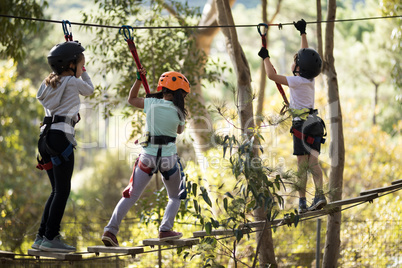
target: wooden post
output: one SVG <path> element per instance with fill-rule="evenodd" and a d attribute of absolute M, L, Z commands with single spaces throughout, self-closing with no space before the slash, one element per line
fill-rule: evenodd
<path fill-rule="evenodd" d="M 317 220 L 317 229 L 316 246 L 316 268 L 320 268 L 320 255 L 321 251 L 320 247 L 321 241 L 320 242 L 321 225 L 321 220 L 319 217 Z"/>
<path fill-rule="evenodd" d="M 158 267 L 161 268 L 162 268 L 162 256 L 161 249 L 161 245 L 158 245 Z"/>

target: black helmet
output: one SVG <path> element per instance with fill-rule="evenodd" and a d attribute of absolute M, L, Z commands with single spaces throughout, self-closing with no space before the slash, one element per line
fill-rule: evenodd
<path fill-rule="evenodd" d="M 48 62 L 52 69 L 56 74 L 60 74 L 64 71 L 69 69 L 69 64 L 76 61 L 79 54 L 85 50 L 78 41 L 70 41 L 61 43 L 54 46 L 50 51 L 48 55 Z"/>
<path fill-rule="evenodd" d="M 299 66 L 299 72 L 300 76 L 305 77 L 303 78 L 311 79 L 319 75 L 321 71 L 322 64 L 322 60 L 319 54 L 314 49 L 308 48 L 303 48 L 298 51 L 297 56 L 296 62 L 296 66 Z"/>

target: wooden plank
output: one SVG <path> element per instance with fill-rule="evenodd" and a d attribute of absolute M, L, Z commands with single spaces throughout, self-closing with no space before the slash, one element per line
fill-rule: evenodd
<path fill-rule="evenodd" d="M 326 207 L 331 207 L 329 208 L 340 206 L 352 204 L 361 202 L 365 202 L 370 201 L 376 198 L 378 198 L 378 193 L 376 192 L 374 193 L 368 194 L 358 197 L 342 200 L 335 201 L 330 203 L 328 203 Z"/>
<path fill-rule="evenodd" d="M 137 254 L 139 254 L 144 252 L 144 248 L 142 247 L 115 247 L 97 246 L 89 246 L 88 248 L 87 246 L 87 251 L 93 253 L 102 253 L 127 254 L 134 256 Z"/>
<path fill-rule="evenodd" d="M 147 239 L 143 240 L 143 245 L 148 246 L 153 246 L 157 245 L 164 246 L 191 246 L 199 243 L 199 239 L 198 238 L 194 238 L 178 239 L 166 241 L 162 241 L 158 238 L 154 238 L 152 239 Z"/>
<path fill-rule="evenodd" d="M 392 182 L 391 185 L 399 184 L 402 183 L 402 178 L 401 180 L 397 180 Z"/>
<path fill-rule="evenodd" d="M 400 188 L 402 188 L 402 183 L 398 183 L 391 186 L 384 187 L 373 189 L 372 189 L 365 191 L 361 192 L 360 195 L 366 195 L 374 193 L 381 193 L 396 190 Z"/>
<path fill-rule="evenodd" d="M 320 210 L 306 212 L 301 214 L 298 215 L 300 215 L 300 219 L 304 218 L 313 217 L 323 216 L 329 214 L 329 211 L 326 209 L 328 205 L 327 206 Z"/>
<path fill-rule="evenodd" d="M 332 209 L 346 205 L 352 204 L 360 202 L 365 202 L 370 201 L 378 197 L 378 193 L 373 193 L 358 197 L 342 200 L 336 201 L 329 203 L 321 210 L 312 211 L 299 214 L 300 218 L 301 219 L 310 217 L 321 216 L 325 215 L 330 214 Z M 231 229 L 220 229 L 216 230 L 213 230 L 209 236 L 205 231 L 199 231 L 193 232 L 193 236 L 195 237 L 216 236 L 233 235 L 234 231 Z M 265 221 L 258 221 L 254 222 L 250 222 L 245 224 L 240 225 L 239 229 L 245 228 L 246 226 L 249 228 L 263 228 Z M 286 224 L 286 218 L 276 219 L 270 222 L 271 226 L 280 226 Z M 242 231 L 247 231 L 247 228 Z"/>
<path fill-rule="evenodd" d="M 144 251 L 143 247 L 115 247 L 97 246 L 89 246 L 91 247 L 87 247 L 88 252 L 95 253 L 118 253 L 129 254 L 133 255 L 143 253 Z"/>
<path fill-rule="evenodd" d="M 196 237 L 214 236 L 220 236 L 233 235 L 234 233 L 232 229 L 219 229 L 215 230 L 212 230 L 210 235 L 208 235 L 206 231 L 197 231 L 193 232 L 193 236 Z"/>
<path fill-rule="evenodd" d="M 75 261 L 82 260 L 82 255 L 80 254 L 70 253 L 52 252 L 44 251 L 33 249 L 29 249 L 28 251 L 28 255 L 37 256 L 35 257 L 40 257 L 55 258 L 61 260 L 71 261 Z"/>
<path fill-rule="evenodd" d="M 15 253 L 7 251 L 4 251 L 0 250 L 0 257 L 12 259 L 14 259 L 15 255 Z"/>
<path fill-rule="evenodd" d="M 239 225 L 239 229 L 246 228 L 263 228 L 265 223 L 265 221 L 257 221 L 255 222 L 250 222 L 243 224 Z M 279 224 L 284 220 L 282 219 L 276 219 L 270 222 L 271 226 L 277 226 Z"/>

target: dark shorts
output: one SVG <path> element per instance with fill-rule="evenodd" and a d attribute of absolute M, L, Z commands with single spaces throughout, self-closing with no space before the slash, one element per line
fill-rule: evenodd
<path fill-rule="evenodd" d="M 294 147 L 293 155 L 306 155 L 310 154 L 311 150 L 315 150 L 319 153 L 320 153 L 321 147 L 321 140 L 319 139 L 315 139 L 314 143 L 312 144 L 307 143 L 305 139 L 303 140 L 293 135 L 293 149 Z M 299 121 L 293 121 L 292 127 L 301 132 L 303 132 L 303 123 L 307 121 L 301 120 Z"/>

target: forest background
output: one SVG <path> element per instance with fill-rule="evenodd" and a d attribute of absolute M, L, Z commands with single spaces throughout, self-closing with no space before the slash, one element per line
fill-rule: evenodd
<path fill-rule="evenodd" d="M 100 244 L 99 238 L 131 174 L 132 165 L 141 148 L 133 143 L 141 134 L 143 116 L 128 109 L 124 94 L 134 80 L 135 68 L 130 76 L 122 76 L 118 69 L 126 69 L 133 61 L 123 38 L 116 39 L 116 29 L 105 33 L 83 27 L 73 26 L 73 37 L 86 47 L 87 69 L 97 89 L 95 96 L 82 100 L 82 121 L 77 127 L 76 165 L 73 177 L 73 188 L 63 221 L 62 234 L 82 251 L 87 246 Z M 347 198 L 358 196 L 361 191 L 387 185 L 401 178 L 401 131 L 402 127 L 401 56 L 401 22 L 399 18 L 335 23 L 335 58 L 344 122 L 346 153 L 343 196 Z M 0 74 L 0 175 L 1 179 L 0 198 L 0 249 L 26 253 L 35 236 L 50 186 L 44 172 L 36 171 L 36 144 L 43 110 L 35 98 L 36 90 L 49 71 L 46 61 L 47 52 L 54 44 L 65 41 L 60 24 L 47 24 L 35 35 L 23 30 L 23 41 L 12 46 L 14 58 L 2 56 Z M 397 192 L 362 206 L 343 211 L 342 243 L 340 264 L 344 267 L 376 266 L 384 264 L 393 267 L 401 264 L 401 194 Z M 235 80 L 223 35 L 219 34 L 214 39 L 206 68 L 210 78 L 202 81 L 203 94 L 213 122 L 213 131 L 223 134 L 236 134 L 236 130 L 217 111 L 217 107 L 225 106 L 229 112 L 236 110 L 233 93 Z M 234 180 L 221 146 L 208 150 L 200 163 L 192 144 L 192 134 L 189 128 L 179 140 L 179 150 L 189 180 L 204 186 L 218 198 L 224 191 L 222 185 L 229 187 Z M 125 219 L 118 237 L 124 246 L 137 245 L 145 238 L 155 237 L 166 200 L 161 182 L 153 179 L 152 184 L 141 200 Z M 296 160 L 291 154 L 292 146 L 288 131 L 289 121 L 262 129 L 265 162 L 280 170 L 296 170 Z M 305 222 L 294 228 L 281 227 L 274 234 L 275 249 L 283 264 L 290 262 L 290 254 L 315 252 L 315 222 Z M 289 74 L 292 57 L 299 47 L 298 32 L 291 26 L 284 26 L 282 30 L 270 28 L 268 49 L 279 73 Z M 51 2 L 41 11 L 51 19 L 80 22 L 94 14 L 97 7 L 92 1 L 58 1 Z M 253 28 L 237 28 L 239 39 L 250 65 L 253 87 L 258 88 L 260 61 L 257 53 L 261 45 L 257 30 Z M 364 1 L 338 1 L 337 19 L 381 16 L 384 8 L 383 2 L 368 0 Z M 303 18 L 307 21 L 315 20 L 315 1 L 306 1 L 302 5 L 297 1 L 284 1 L 275 22 L 290 22 Z M 237 1 L 232 10 L 236 24 L 260 24 L 261 7 L 259 1 Z M 191 214 L 184 212 L 193 209 L 192 203 L 184 203 L 175 227 L 187 236 L 201 227 Z M 281 99 L 273 83 L 268 82 L 264 105 L 266 114 L 273 117 L 281 108 Z M 324 119 L 328 120 L 328 105 L 322 80 L 317 78 L 316 106 Z M 143 30 L 136 30 L 136 42 L 140 58 L 147 59 L 149 35 Z M 297 194 L 289 187 L 282 194 L 286 201 L 281 216 L 297 207 Z M 189 260 L 184 260 L 173 251 L 163 256 L 166 266 L 182 263 L 189 265 Z M 324 145 L 321 158 L 324 178 L 328 178 L 329 162 L 328 145 Z M 194 25 L 206 1 L 189 1 L 189 8 L 200 7 L 190 14 Z M 315 24 L 308 24 L 307 31 L 311 48 L 315 46 Z M 110 49 L 111 43 L 122 51 L 126 50 L 125 60 L 121 61 L 121 55 L 112 54 L 118 50 Z M 156 255 L 142 258 L 138 264 L 155 262 Z M 153 91 L 158 74 L 149 74 L 149 82 Z M 215 258 L 223 265 L 230 263 L 229 258 L 222 255 Z M 204 261 L 201 257 L 194 257 L 190 263 L 195 267 Z M 154 40 L 161 40 L 157 29 L 152 32 Z M 143 65 L 151 70 L 151 62 L 143 61 Z M 162 52 L 168 59 L 170 51 L 170 47 Z M 309 194 L 314 194 L 313 186 L 309 183 Z M 244 241 L 244 252 L 251 246 Z M 162 12 L 162 16 L 169 17 L 168 12 Z M 398 15 L 400 4 L 393 15 Z M 21 28 L 28 27 L 21 21 Z M 142 23 L 134 20 L 126 23 Z"/>

